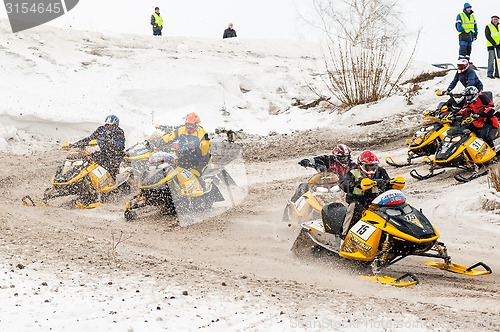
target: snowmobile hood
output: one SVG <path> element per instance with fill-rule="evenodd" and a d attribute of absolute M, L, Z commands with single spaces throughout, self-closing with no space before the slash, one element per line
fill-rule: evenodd
<path fill-rule="evenodd" d="M 372 204 L 376 204 L 382 206 L 389 206 L 394 205 L 401 204 L 406 202 L 406 198 L 400 190 L 392 189 L 381 194 L 375 198 L 372 202 Z"/>

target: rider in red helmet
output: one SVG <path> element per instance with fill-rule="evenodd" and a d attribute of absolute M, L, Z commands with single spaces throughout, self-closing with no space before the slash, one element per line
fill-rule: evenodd
<path fill-rule="evenodd" d="M 297 163 L 304 167 L 310 167 L 315 168 L 318 172 L 323 171 L 330 171 L 336 173 L 340 180 L 348 172 L 350 168 L 355 167 L 355 165 L 351 158 L 351 150 L 346 144 L 337 144 L 332 150 L 332 154 L 328 155 L 322 155 L 310 158 L 303 159 Z M 293 203 L 309 189 L 309 184 L 305 182 L 300 184 L 291 199 Z"/>
<path fill-rule="evenodd" d="M 381 193 L 391 188 L 388 184 L 390 178 L 386 170 L 379 166 L 379 160 L 374 153 L 368 150 L 364 150 L 357 158 L 357 166 L 351 169 L 343 178 L 340 185 L 343 191 L 346 192 L 346 202 L 349 204 L 343 226 L 342 235 L 342 239 L 346 236 L 348 231 L 355 221 L 360 219 L 363 211 L 370 205 L 371 201 Z M 379 180 L 377 185 L 367 190 L 363 190 L 360 186 L 362 178 L 369 178 L 373 180 Z"/>
<path fill-rule="evenodd" d="M 350 168 L 355 166 L 351 159 L 351 149 L 347 145 L 343 144 L 338 144 L 332 149 L 332 153 L 329 155 L 322 155 L 311 158 L 302 159 L 298 164 L 304 167 L 312 167 L 318 170 L 331 171 L 337 174 L 340 179 L 348 172 Z"/>
<path fill-rule="evenodd" d="M 185 122 L 184 126 L 179 127 L 162 137 L 165 143 L 170 143 L 174 141 L 178 141 L 178 147 L 177 151 L 179 166 L 188 170 L 199 178 L 211 158 L 210 147 L 210 140 L 208 134 L 203 127 L 199 125 L 201 121 L 197 113 L 193 112 L 185 116 Z"/>

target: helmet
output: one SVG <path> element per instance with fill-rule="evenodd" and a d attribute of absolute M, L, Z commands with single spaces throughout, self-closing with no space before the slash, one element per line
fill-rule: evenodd
<path fill-rule="evenodd" d="M 201 122 L 200 118 L 195 112 L 191 112 L 193 113 L 188 114 L 185 119 L 185 127 L 189 130 L 194 130 L 199 122 Z"/>
<path fill-rule="evenodd" d="M 378 168 L 379 163 L 379 159 L 370 151 L 369 150 L 365 150 L 359 155 L 357 160 L 357 164 L 360 170 L 363 174 L 369 178 L 373 178 Z"/>
<path fill-rule="evenodd" d="M 343 144 L 338 144 L 337 146 L 333 148 L 332 153 L 335 158 L 340 164 L 344 165 L 348 165 L 351 155 L 351 150 L 347 145 Z"/>
<path fill-rule="evenodd" d="M 458 72 L 461 73 L 468 69 L 469 67 L 469 63 L 467 59 L 460 59 L 459 61 L 458 59 L 457 66 Z"/>
<path fill-rule="evenodd" d="M 466 98 L 466 102 L 469 104 L 473 102 L 477 99 L 479 95 L 479 91 L 478 90 L 475 86 L 469 86 L 465 88 L 462 94 Z"/>
<path fill-rule="evenodd" d="M 115 128 L 119 126 L 119 118 L 115 115 L 108 115 L 105 120 L 105 125 L 113 125 Z"/>

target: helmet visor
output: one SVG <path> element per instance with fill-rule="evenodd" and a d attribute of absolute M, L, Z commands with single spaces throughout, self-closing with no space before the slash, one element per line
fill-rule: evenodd
<path fill-rule="evenodd" d="M 366 172 L 373 173 L 378 169 L 378 165 L 376 164 L 367 164 L 363 165 L 363 168 Z"/>

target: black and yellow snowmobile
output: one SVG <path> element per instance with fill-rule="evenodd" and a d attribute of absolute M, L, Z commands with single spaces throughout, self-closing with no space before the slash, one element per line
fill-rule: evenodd
<path fill-rule="evenodd" d="M 188 170 L 177 165 L 177 158 L 175 154 L 164 152 L 156 152 L 148 159 L 148 168 L 140 175 L 138 187 L 140 192 L 126 203 L 124 214 L 125 220 L 134 220 L 137 216 L 137 209 L 147 206 L 156 206 L 160 207 L 165 211 L 173 215 L 183 212 L 198 211 L 203 211 L 211 208 L 214 202 L 224 201 L 224 198 L 219 189 L 216 183 L 218 178 L 216 173 L 205 177 L 198 177 Z M 226 171 L 222 168 L 219 168 L 219 172 Z"/>
<path fill-rule="evenodd" d="M 417 277 L 411 273 L 407 273 L 397 278 L 386 276 L 380 276 L 381 269 L 395 263 L 408 256 L 421 256 L 442 259 L 443 262 L 427 261 L 426 265 L 449 271 L 471 276 L 477 276 L 491 274 L 491 270 L 487 265 L 481 262 L 468 267 L 452 263 L 445 245 L 438 241 L 440 235 L 438 231 L 424 215 L 421 211 L 406 203 L 406 198 L 400 190 L 391 189 L 376 197 L 357 223 L 352 226 L 344 240 L 341 239 L 342 227 L 347 208 L 341 203 L 332 203 L 325 206 L 322 211 L 322 218 L 302 223 L 301 231 L 291 250 L 296 250 L 310 239 L 317 245 L 350 260 L 361 262 L 371 267 L 373 275 L 361 277 L 369 280 L 399 286 L 410 286 L 418 283 Z M 360 184 L 363 189 L 368 190 L 377 185 L 377 181 L 364 178 Z M 391 183 L 398 183 L 400 189 L 405 180 L 400 177 L 391 179 Z M 477 270 L 476 267 L 481 267 L 485 270 Z"/>
<path fill-rule="evenodd" d="M 173 126 L 159 125 L 157 124 L 152 134 L 144 141 L 136 143 L 125 150 L 125 155 L 124 160 L 121 166 L 122 168 L 130 170 L 135 181 L 147 168 L 148 164 L 148 160 L 155 151 L 158 151 L 158 141 L 162 140 L 162 136 L 170 132 L 176 128 Z"/>
<path fill-rule="evenodd" d="M 115 180 L 105 168 L 96 163 L 91 152 L 87 148 L 96 146 L 97 142 L 93 140 L 86 146 L 75 148 L 70 148 L 68 143 L 63 143 L 62 150 L 68 151 L 63 164 L 58 167 L 54 176 L 51 180 L 52 186 L 45 190 L 41 203 L 35 203 L 29 195 L 22 198 L 23 204 L 27 206 L 43 206 L 47 205 L 49 200 L 59 197 L 72 195 L 76 195 L 75 205 L 79 208 L 94 208 L 102 205 L 103 197 L 119 189 L 127 192 L 130 188 L 128 182 L 130 172 L 118 173 Z"/>
<path fill-rule="evenodd" d="M 425 111 L 423 114 L 424 117 L 421 123 L 421 127 L 411 138 L 406 140 L 406 144 L 408 148 L 406 163 L 397 163 L 392 157 L 388 156 L 385 158 L 386 164 L 396 167 L 402 167 L 410 165 L 414 159 L 422 157 L 426 158 L 427 157 L 435 154 L 440 143 L 444 138 L 448 129 L 450 128 L 453 114 L 459 111 L 459 109 L 451 109 L 442 101 L 435 110 L 429 111 Z M 447 93 L 452 98 L 463 98 L 462 94 L 455 94 Z"/>
<path fill-rule="evenodd" d="M 492 162 L 496 155 L 495 149 L 491 147 L 482 139 L 465 127 L 465 125 L 475 120 L 475 116 L 470 116 L 464 119 L 461 115 L 456 115 L 454 119 L 453 125 L 447 130 L 446 135 L 436 152 L 433 158 L 428 158 L 431 165 L 428 174 L 424 175 L 419 174 L 415 169 L 410 170 L 410 175 L 419 180 L 428 179 L 437 175 L 442 174 L 445 170 L 434 172 L 437 170 L 451 167 L 461 169 L 465 171 L 454 175 L 455 179 L 460 182 L 467 182 L 489 173 L 485 166 Z M 466 176 L 462 173 L 472 173 Z M 494 144 L 499 148 L 499 144 Z"/>

